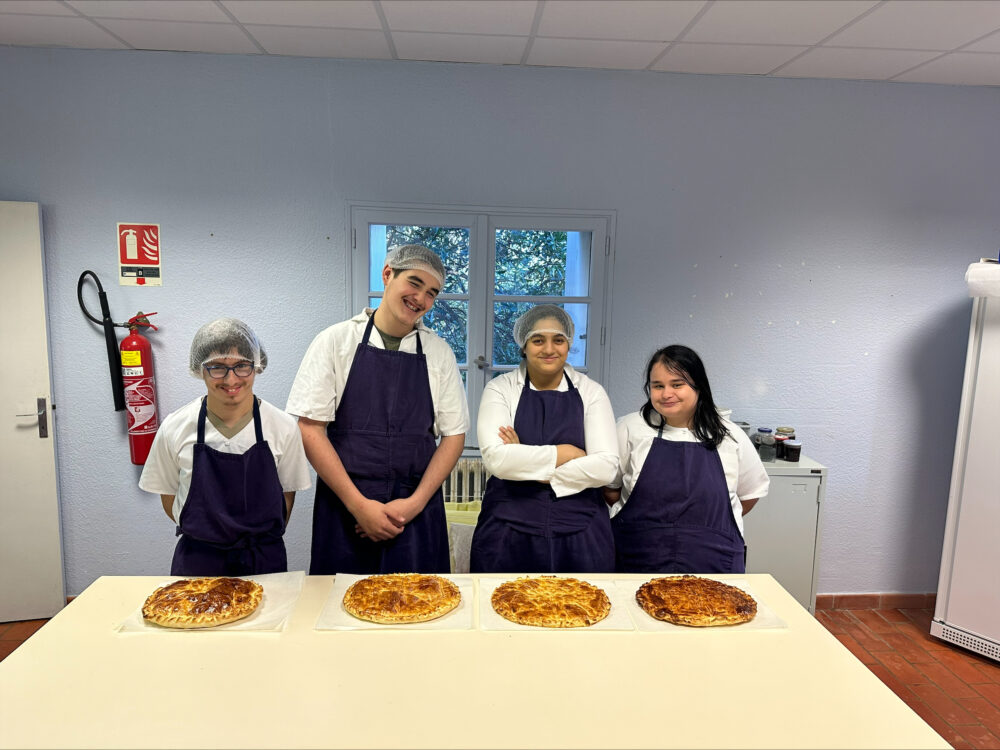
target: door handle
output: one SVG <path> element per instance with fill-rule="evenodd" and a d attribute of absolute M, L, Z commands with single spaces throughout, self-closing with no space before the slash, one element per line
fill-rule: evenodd
<path fill-rule="evenodd" d="M 487 361 L 483 355 L 479 355 L 474 361 L 474 363 L 480 370 L 485 369 L 487 365 Z"/>
<path fill-rule="evenodd" d="M 46 398 L 40 396 L 37 400 L 37 408 L 39 410 L 35 413 L 23 414 L 16 414 L 15 417 L 33 417 L 38 419 L 39 438 L 48 438 Z"/>

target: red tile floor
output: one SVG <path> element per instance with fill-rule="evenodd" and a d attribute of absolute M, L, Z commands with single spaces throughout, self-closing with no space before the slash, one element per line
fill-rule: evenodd
<path fill-rule="evenodd" d="M 827 629 L 954 748 L 988 748 L 1000 750 L 1000 664 L 931 636 L 929 630 L 934 607 L 912 608 L 886 608 L 883 602 L 879 609 L 817 609 L 817 618 Z"/>
<path fill-rule="evenodd" d="M 877 609 L 861 608 L 817 609 L 817 619 L 879 678 L 900 697 L 954 748 L 987 748 L 1000 750 L 1000 664 L 928 635 L 934 606 L 913 608 L 889 608 L 883 600 Z M 45 624 L 46 619 L 0 624 L 0 661 Z M 853 602 L 844 597 L 836 606 L 867 606 L 867 601 Z"/>

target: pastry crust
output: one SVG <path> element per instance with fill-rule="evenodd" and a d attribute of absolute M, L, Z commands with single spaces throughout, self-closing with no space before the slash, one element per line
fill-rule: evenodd
<path fill-rule="evenodd" d="M 263 587 L 254 581 L 229 577 L 216 577 L 178 580 L 153 592 L 146 600 L 142 608 L 143 618 L 164 627 L 177 628 L 198 628 L 213 627 L 245 618 L 256 610 L 262 600 Z"/>
<path fill-rule="evenodd" d="M 758 611 L 756 601 L 742 589 L 711 579 L 688 575 L 652 579 L 636 591 L 636 602 L 651 616 L 674 624 L 696 627 L 705 627 L 740 624 L 752 620 Z"/>
<path fill-rule="evenodd" d="M 343 600 L 345 610 L 358 619 L 385 624 L 393 624 L 423 622 L 439 618 L 456 608 L 462 599 L 458 586 L 446 578 L 437 575 L 412 573 L 376 575 L 361 579 L 353 583 L 346 591 Z"/>
<path fill-rule="evenodd" d="M 492 594 L 491 601 L 494 610 L 505 619 L 520 624 L 554 628 L 586 627 L 605 619 L 610 612 L 610 600 L 602 589 L 577 579 L 551 576 L 517 578 L 499 585 Z"/>

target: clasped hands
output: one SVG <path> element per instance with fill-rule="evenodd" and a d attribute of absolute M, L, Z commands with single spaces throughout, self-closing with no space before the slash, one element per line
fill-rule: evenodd
<path fill-rule="evenodd" d="M 385 541 L 396 537 L 404 530 L 405 526 L 417 513 L 416 504 L 412 497 L 394 499 L 385 504 L 367 497 L 354 514 L 356 520 L 355 531 L 359 536 L 376 541 Z"/>

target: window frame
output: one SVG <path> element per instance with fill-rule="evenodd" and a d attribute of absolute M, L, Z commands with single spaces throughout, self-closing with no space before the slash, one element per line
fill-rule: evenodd
<path fill-rule="evenodd" d="M 496 301 L 517 302 L 588 303 L 588 331 L 577 331 L 577 339 L 586 334 L 585 366 L 578 369 L 607 388 L 604 378 L 610 367 L 611 296 L 615 250 L 616 210 L 538 209 L 484 206 L 414 204 L 348 201 L 348 270 L 353 314 L 370 305 L 369 264 L 369 229 L 371 225 L 396 225 L 462 227 L 470 231 L 468 294 L 440 294 L 436 300 L 468 299 L 467 362 L 458 364 L 466 373 L 465 382 L 471 422 L 466 438 L 467 450 L 477 450 L 476 420 L 481 393 L 490 378 L 513 367 L 492 365 L 492 321 Z M 584 296 L 527 295 L 523 296 L 495 295 L 495 230 L 504 228 L 537 231 L 578 231 L 591 233 L 591 246 L 589 294 Z M 486 359 L 484 363 L 476 362 L 479 355 Z"/>

